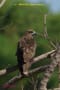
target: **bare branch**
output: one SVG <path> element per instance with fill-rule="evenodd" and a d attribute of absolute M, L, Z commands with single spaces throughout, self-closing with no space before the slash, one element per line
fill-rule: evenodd
<path fill-rule="evenodd" d="M 38 80 L 35 81 L 34 77 L 32 75 L 32 83 L 34 90 L 37 90 L 37 82 Z"/>
<path fill-rule="evenodd" d="M 8 74 L 12 72 L 17 70 L 18 69 L 18 65 L 14 65 L 16 66 L 13 66 L 9 68 L 7 68 L 0 70 L 0 76 L 3 75 Z M 57 50 L 53 50 L 51 51 L 41 55 L 34 58 L 32 64 L 38 61 L 48 57 L 48 55 L 50 55 L 56 51 Z"/>
<path fill-rule="evenodd" d="M 57 51 L 56 50 L 52 50 L 52 51 L 45 53 L 41 55 L 34 58 L 32 63 L 34 63 L 38 61 L 46 58 L 53 53 Z"/>
<path fill-rule="evenodd" d="M 2 75 L 9 74 L 9 73 L 17 70 L 18 69 L 18 65 L 17 65 L 7 68 L 0 70 L 0 77 Z"/>
<path fill-rule="evenodd" d="M 46 23 L 47 14 L 44 14 L 44 37 L 47 38 L 48 36 L 47 30 Z"/>
<path fill-rule="evenodd" d="M 44 32 L 39 34 L 38 32 L 37 35 L 41 37 L 42 38 L 43 38 L 47 39 L 51 46 L 55 49 L 57 49 L 56 45 L 54 43 L 50 38 L 47 31 L 46 21 L 47 17 L 47 14 L 44 14 L 44 19 L 43 17 L 44 21 L 43 20 L 44 28 Z"/>
<path fill-rule="evenodd" d="M 17 82 L 17 81 L 22 79 L 22 76 L 20 74 L 19 76 L 15 76 L 3 85 L 1 86 L 6 89 L 6 88 L 10 88 L 11 85 Z M 27 77 L 36 72 L 40 72 L 41 70 L 41 72 L 45 71 L 46 68 L 50 66 L 48 65 L 44 65 L 46 66 L 41 66 L 32 70 L 28 71 L 29 72 L 24 72 L 25 75 L 27 75 Z M 24 77 L 23 76 L 23 78 L 24 78 Z"/>
<path fill-rule="evenodd" d="M 24 90 L 24 87 L 22 83 L 21 88 L 21 90 Z"/>
<path fill-rule="evenodd" d="M 60 61 L 60 45 L 58 50 L 57 48 L 57 52 L 55 54 L 51 55 L 52 62 L 49 67 L 50 68 L 47 68 L 44 74 L 44 76 L 42 80 L 41 79 L 40 88 L 39 90 L 47 90 L 47 84 L 51 76 L 54 71 L 55 67 L 57 66 Z"/>
<path fill-rule="evenodd" d="M 59 85 L 58 85 L 60 89 L 60 62 L 59 60 L 58 67 L 58 73 Z"/>
<path fill-rule="evenodd" d="M 47 32 L 47 28 L 46 23 L 47 14 L 44 14 L 44 36 L 49 42 L 52 47 L 56 49 L 56 46 L 52 41 L 49 36 Z"/>
<path fill-rule="evenodd" d="M 2 0 L 0 4 L 0 8 L 2 8 L 6 1 L 7 0 Z"/>

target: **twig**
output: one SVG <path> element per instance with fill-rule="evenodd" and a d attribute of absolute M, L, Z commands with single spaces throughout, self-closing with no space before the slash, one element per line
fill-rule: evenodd
<path fill-rule="evenodd" d="M 46 58 L 53 53 L 57 51 L 56 50 L 52 50 L 52 51 L 45 53 L 41 55 L 34 58 L 32 63 L 34 63 L 38 61 Z"/>
<path fill-rule="evenodd" d="M 44 76 L 42 80 L 41 79 L 40 88 L 39 90 L 47 90 L 47 84 L 51 76 L 54 71 L 55 68 L 58 64 L 60 60 L 60 45 L 58 50 L 57 48 L 57 52 L 56 53 L 51 55 L 52 62 L 49 67 L 50 68 L 47 68 L 44 74 Z"/>
<path fill-rule="evenodd" d="M 0 8 L 2 8 L 6 1 L 7 0 L 2 0 L 0 4 Z"/>
<path fill-rule="evenodd" d="M 14 66 L 13 66 L 9 68 L 7 68 L 0 70 L 0 76 L 10 73 L 17 70 L 18 68 L 18 66 L 16 65 Z M 51 51 L 41 55 L 34 58 L 32 64 L 38 61 L 48 57 L 50 55 L 56 51 L 57 50 L 53 50 Z"/>
<path fill-rule="evenodd" d="M 12 72 L 17 70 L 18 69 L 18 65 L 16 65 L 11 67 L 10 67 L 0 70 L 0 76 L 11 73 Z"/>
<path fill-rule="evenodd" d="M 1 86 L 6 89 L 6 88 L 10 88 L 11 85 L 17 82 L 17 81 L 23 79 L 21 78 L 25 78 L 20 75 L 19 76 L 15 76 L 7 82 Z M 50 66 L 48 65 L 44 65 L 46 66 L 41 66 L 32 70 L 31 70 L 28 72 L 24 72 L 24 73 L 28 78 L 28 75 L 30 75 L 36 72 L 40 72 L 41 70 L 41 72 L 45 71 L 46 68 Z"/>
<path fill-rule="evenodd" d="M 46 19 L 47 21 L 46 17 L 47 19 L 47 14 L 44 14 L 44 36 L 48 41 L 53 48 L 56 49 L 58 48 L 56 46 L 50 38 L 47 32 Z"/>

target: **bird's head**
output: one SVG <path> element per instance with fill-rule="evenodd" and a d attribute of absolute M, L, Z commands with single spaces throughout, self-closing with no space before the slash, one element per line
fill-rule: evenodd
<path fill-rule="evenodd" d="M 36 31 L 32 30 L 34 29 L 30 29 L 26 31 L 26 34 L 31 35 L 33 36 L 37 34 Z"/>
<path fill-rule="evenodd" d="M 28 39 L 32 39 L 36 34 L 36 32 L 32 29 L 28 29 L 25 34 L 25 37 Z"/>

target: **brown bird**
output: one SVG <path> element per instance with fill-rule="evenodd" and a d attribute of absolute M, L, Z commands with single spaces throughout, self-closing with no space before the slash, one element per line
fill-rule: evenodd
<path fill-rule="evenodd" d="M 34 55 L 35 57 L 36 47 L 36 43 L 34 37 L 34 35 L 37 33 L 31 29 L 30 29 L 26 31 L 24 35 L 25 36 L 21 36 L 23 37 L 18 41 L 17 51 L 16 54 L 18 62 L 19 72 L 20 70 L 22 76 L 23 75 L 25 74 L 22 72 L 28 71 L 29 67 L 31 66 L 31 62 L 32 62 Z"/>

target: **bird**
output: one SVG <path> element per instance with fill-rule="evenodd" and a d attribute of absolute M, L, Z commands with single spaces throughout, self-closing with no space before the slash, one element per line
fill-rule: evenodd
<path fill-rule="evenodd" d="M 21 73 L 21 75 L 24 75 L 24 72 L 28 72 L 29 68 L 30 68 L 31 64 L 33 61 L 34 55 L 35 57 L 36 49 L 37 45 L 34 37 L 36 34 L 36 32 L 32 29 L 28 29 L 24 34 L 18 41 L 17 48 L 17 52 L 16 53 L 18 64 L 19 70 Z"/>

